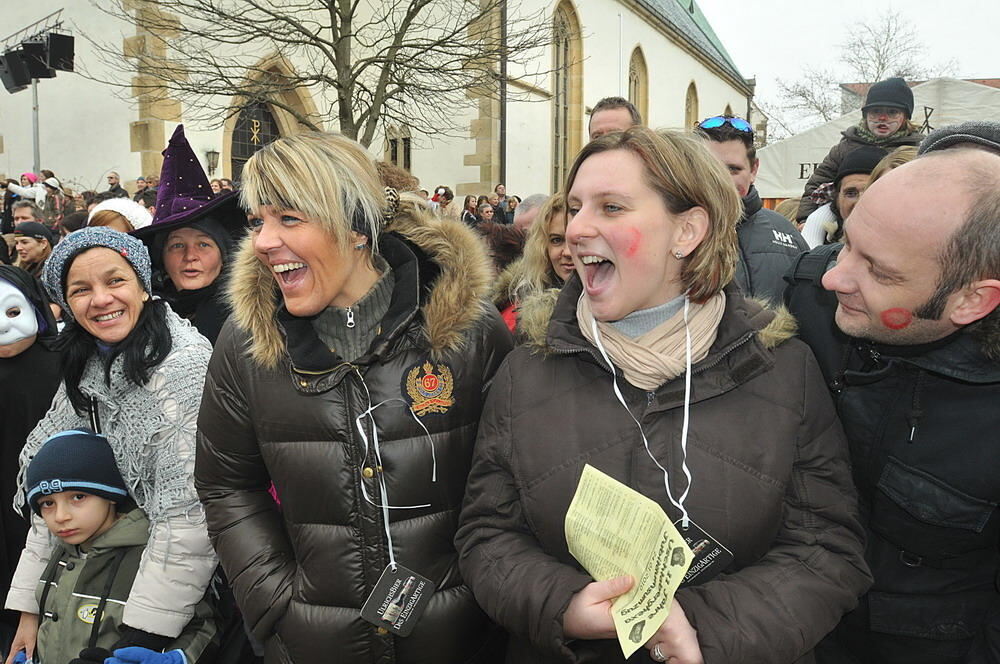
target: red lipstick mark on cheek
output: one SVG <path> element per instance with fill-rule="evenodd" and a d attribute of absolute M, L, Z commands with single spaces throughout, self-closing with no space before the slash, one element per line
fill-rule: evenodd
<path fill-rule="evenodd" d="M 887 328 L 893 330 L 901 330 L 907 327 L 911 324 L 913 316 L 909 310 L 902 308 L 892 308 L 884 311 L 880 315 L 883 325 Z"/>
<path fill-rule="evenodd" d="M 641 231 L 635 228 L 630 228 L 628 231 L 630 238 L 630 240 L 626 250 L 626 256 L 633 257 L 637 252 L 640 246 L 642 239 Z"/>

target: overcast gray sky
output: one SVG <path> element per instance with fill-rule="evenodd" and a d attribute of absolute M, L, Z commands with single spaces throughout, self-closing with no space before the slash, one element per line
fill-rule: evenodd
<path fill-rule="evenodd" d="M 697 0 L 701 8 L 744 76 L 758 78 L 757 96 L 772 102 L 778 101 L 776 79 L 795 79 L 805 65 L 821 67 L 834 65 L 839 52 L 838 46 L 851 26 L 863 21 L 874 20 L 887 9 L 896 9 L 912 23 L 926 49 L 930 65 L 955 60 L 958 78 L 1000 78 L 1000 60 L 997 56 L 998 28 L 1000 24 L 1000 3 L 996 0 L 892 0 L 877 2 L 866 0 L 829 0 L 825 2 L 810 0 Z"/>

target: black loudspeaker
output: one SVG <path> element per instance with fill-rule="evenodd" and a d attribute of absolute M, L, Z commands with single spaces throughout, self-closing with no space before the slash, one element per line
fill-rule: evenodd
<path fill-rule="evenodd" d="M 9 93 L 14 93 L 24 89 L 31 83 L 31 78 L 29 74 L 27 66 L 24 60 L 22 51 L 18 50 L 5 53 L 0 57 L 0 80 Z"/>
<path fill-rule="evenodd" d="M 22 43 L 22 48 L 26 65 L 31 78 L 54 78 L 56 75 L 55 71 L 47 66 L 47 47 L 46 42 L 38 41 L 27 41 Z"/>
<path fill-rule="evenodd" d="M 48 67 L 57 70 L 70 72 L 74 71 L 74 37 L 72 36 L 55 33 L 47 33 L 47 54 L 48 58 L 47 63 Z"/>

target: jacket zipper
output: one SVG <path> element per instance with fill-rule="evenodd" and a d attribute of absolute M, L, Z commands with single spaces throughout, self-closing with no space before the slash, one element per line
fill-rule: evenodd
<path fill-rule="evenodd" d="M 693 374 L 698 374 L 717 365 L 726 357 L 734 351 L 752 339 L 757 332 L 749 332 L 743 337 L 732 344 L 710 363 L 697 367 Z"/>
<path fill-rule="evenodd" d="M 345 385 L 345 403 L 348 420 L 347 433 L 350 441 L 351 463 L 354 467 L 351 473 L 355 480 L 355 494 L 359 501 L 359 518 L 361 522 L 358 532 L 362 552 L 368 550 L 368 533 L 364 524 L 365 517 L 364 490 L 361 485 L 364 481 L 360 471 L 364 457 L 364 450 L 359 455 L 358 442 L 353 424 L 357 414 L 354 408 L 354 399 L 351 393 L 351 385 Z M 354 372 L 349 372 L 345 380 Z M 373 488 L 372 495 L 378 492 Z"/>
<path fill-rule="evenodd" d="M 346 325 L 347 328 L 355 328 L 355 320 L 354 313 L 352 307 L 348 306 L 346 309 L 347 316 Z"/>

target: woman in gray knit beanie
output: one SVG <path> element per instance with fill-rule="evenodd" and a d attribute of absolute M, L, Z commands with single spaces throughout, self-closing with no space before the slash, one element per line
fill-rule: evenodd
<path fill-rule="evenodd" d="M 44 286 L 63 311 L 67 325 L 58 340 L 62 351 L 63 380 L 52 402 L 52 407 L 27 438 L 20 456 L 19 492 L 14 505 L 23 508 L 26 467 L 44 441 L 56 432 L 87 427 L 107 437 L 130 493 L 151 523 L 149 540 L 123 613 L 122 637 L 115 647 L 140 646 L 159 651 L 178 636 L 194 615 L 217 565 L 193 482 L 196 419 L 211 348 L 207 341 L 159 300 L 151 298 L 150 256 L 141 241 L 109 228 L 96 226 L 72 233 L 58 245 L 45 265 Z M 30 530 L 6 602 L 6 608 L 22 612 L 13 648 L 33 651 L 40 617 L 35 589 L 54 547 L 43 524 Z"/>

